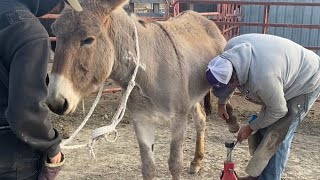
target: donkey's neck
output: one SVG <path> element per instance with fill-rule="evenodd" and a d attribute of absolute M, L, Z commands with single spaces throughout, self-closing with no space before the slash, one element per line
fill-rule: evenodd
<path fill-rule="evenodd" d="M 119 9 L 111 14 L 111 22 L 109 36 L 110 34 L 111 41 L 114 46 L 115 57 L 115 61 L 113 67 L 112 73 L 110 77 L 117 83 L 122 87 L 126 87 L 131 78 L 133 71 L 136 66 L 136 60 L 137 54 L 136 50 L 135 27 L 139 30 L 140 26 L 141 26 L 138 22 L 136 18 L 128 16 L 128 15 L 123 9 Z"/>

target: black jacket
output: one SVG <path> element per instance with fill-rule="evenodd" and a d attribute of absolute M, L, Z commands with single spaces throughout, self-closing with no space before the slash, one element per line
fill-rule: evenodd
<path fill-rule="evenodd" d="M 35 16 L 40 16 L 45 14 L 58 4 L 61 0 L 0 0 L 0 62 L 4 65 L 8 72 L 9 80 L 9 90 L 0 82 L 0 126 L 9 124 L 11 129 L 19 139 L 25 142 L 34 148 L 47 153 L 51 157 L 57 154 L 61 140 L 59 134 L 52 126 L 51 122 L 48 117 L 49 110 L 45 102 L 47 95 L 47 90 L 46 79 L 50 45 L 49 44 L 48 33 Z"/>
<path fill-rule="evenodd" d="M 0 14 L 4 13 L 2 12 L 4 11 L 8 11 L 8 10 L 25 8 L 27 9 L 33 14 L 37 17 L 39 17 L 49 12 L 61 2 L 61 0 L 0 0 Z"/>

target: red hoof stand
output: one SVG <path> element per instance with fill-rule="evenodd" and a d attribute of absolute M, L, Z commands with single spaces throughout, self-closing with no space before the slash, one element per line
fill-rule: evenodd
<path fill-rule="evenodd" d="M 235 165 L 233 161 L 232 163 L 231 157 L 232 157 L 231 153 L 233 148 L 235 145 L 236 144 L 232 141 L 233 142 L 225 142 L 225 146 L 227 149 L 227 161 L 224 162 L 224 170 L 222 172 L 220 179 L 223 180 L 236 180 L 238 179 L 235 171 Z"/>
<path fill-rule="evenodd" d="M 219 179 L 224 180 L 237 180 L 237 176 L 235 171 L 234 170 L 235 166 L 233 162 L 225 162 L 224 165 L 224 170 L 222 172 L 221 178 Z"/>

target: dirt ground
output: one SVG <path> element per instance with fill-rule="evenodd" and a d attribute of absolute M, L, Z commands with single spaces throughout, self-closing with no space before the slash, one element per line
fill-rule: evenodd
<path fill-rule="evenodd" d="M 127 112 L 124 118 L 117 128 L 119 136 L 115 143 L 110 143 L 104 140 L 100 140 L 95 150 L 96 158 L 92 159 L 89 155 L 89 150 L 85 148 L 73 150 L 63 150 L 67 158 L 66 164 L 57 179 L 62 180 L 133 180 L 142 179 L 140 168 L 140 158 L 138 146 L 131 122 L 132 120 L 130 113 Z M 320 103 L 316 103 L 308 117 L 302 124 L 292 143 L 291 155 L 283 179 L 286 180 L 313 180 L 320 179 L 320 157 L 319 153 L 320 147 Z M 206 155 L 199 173 L 192 175 L 188 174 L 188 168 L 193 156 L 195 144 L 195 129 L 192 121 L 189 117 L 184 147 L 184 169 L 182 179 L 195 180 L 204 180 L 209 179 L 218 180 L 221 172 L 226 155 L 226 150 L 224 146 L 225 140 L 234 139 L 235 134 L 228 133 L 227 127 L 221 119 L 219 119 L 214 111 L 213 115 L 208 116 L 207 122 L 206 143 Z M 103 95 L 92 116 L 86 126 L 77 137 L 73 144 L 83 143 L 87 142 L 93 129 L 105 125 L 109 124 L 112 117 L 118 106 L 120 98 L 120 93 L 111 93 Z M 157 168 L 156 171 L 156 179 L 170 179 L 170 173 L 168 169 L 167 160 L 169 153 L 169 121 L 158 124 L 155 148 Z M 53 114 L 51 115 L 55 125 L 60 131 L 64 138 L 68 137 L 78 126 L 85 117 L 81 104 L 73 115 L 61 117 Z M 245 120 L 258 110 L 258 106 L 248 102 L 240 96 L 233 96 L 232 105 L 236 108 L 236 112 L 241 124 L 245 123 Z M 244 169 L 250 157 L 248 152 L 247 141 L 237 145 L 233 152 L 233 159 L 236 164 L 236 170 L 239 175 L 244 175 Z M 96 95 L 93 95 L 85 99 L 84 104 L 86 113 L 88 112 Z M 112 87 L 112 82 L 108 84 Z"/>

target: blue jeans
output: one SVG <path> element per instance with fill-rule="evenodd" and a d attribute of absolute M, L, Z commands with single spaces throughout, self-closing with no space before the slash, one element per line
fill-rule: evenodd
<path fill-rule="evenodd" d="M 299 121 L 304 119 L 308 112 L 319 96 L 320 91 L 320 87 L 319 86 L 316 90 L 306 95 L 307 96 L 306 101 L 307 102 L 301 102 L 306 104 L 305 108 L 304 109 L 301 105 L 302 112 L 296 116 L 291 125 L 285 138 L 280 147 L 276 153 L 270 160 L 267 166 L 262 173 L 259 178 L 259 180 L 281 180 L 281 177 L 285 169 L 285 167 L 287 163 L 290 152 L 291 143 L 298 126 L 299 126 Z M 264 129 L 259 130 L 259 133 L 263 136 L 266 131 L 266 128 Z M 300 114 L 300 118 L 299 117 Z"/>
<path fill-rule="evenodd" d="M 40 169 L 43 163 L 42 158 L 42 153 L 34 150 L 28 145 L 18 139 L 14 133 L 10 129 L 5 130 L 0 130 L 0 180 L 37 180 Z"/>

